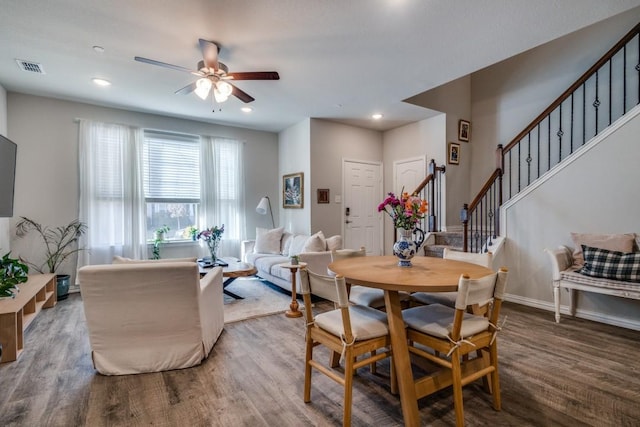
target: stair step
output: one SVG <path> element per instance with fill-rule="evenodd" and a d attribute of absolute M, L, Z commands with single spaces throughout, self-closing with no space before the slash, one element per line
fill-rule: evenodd
<path fill-rule="evenodd" d="M 453 246 L 462 247 L 463 243 L 463 237 L 461 232 L 438 232 L 434 233 L 435 237 L 435 244 L 438 245 Z"/>
<path fill-rule="evenodd" d="M 458 251 L 462 251 L 462 247 L 446 245 L 424 245 L 424 252 L 425 256 L 429 256 L 443 258 L 444 247 L 449 249 Z"/>

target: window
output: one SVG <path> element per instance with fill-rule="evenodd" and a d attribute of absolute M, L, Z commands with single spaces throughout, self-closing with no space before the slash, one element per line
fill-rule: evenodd
<path fill-rule="evenodd" d="M 155 230 L 165 225 L 169 227 L 168 239 L 181 239 L 186 238 L 185 232 L 186 228 L 197 223 L 200 203 L 200 138 L 196 136 L 170 133 L 152 130 L 145 130 L 144 134 L 143 155 L 143 184 L 146 208 L 146 239 L 153 239 L 153 234 Z"/>

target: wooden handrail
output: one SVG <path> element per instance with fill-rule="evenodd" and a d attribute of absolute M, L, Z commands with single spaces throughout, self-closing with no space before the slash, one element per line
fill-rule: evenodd
<path fill-rule="evenodd" d="M 494 183 L 500 176 L 503 171 L 499 168 L 495 170 L 474 199 L 468 206 L 468 210 L 471 211 L 475 210 L 475 209 L 482 199 L 486 194 Z"/>
<path fill-rule="evenodd" d="M 521 132 L 508 144 L 504 147 L 503 152 L 505 153 L 511 150 L 523 138 L 528 134 L 554 110 L 572 94 L 576 90 L 583 84 L 601 67 L 608 61 L 634 37 L 640 32 L 640 23 L 639 23 L 630 31 L 599 60 L 590 68 L 563 93 L 546 109 L 538 116 Z"/>
<path fill-rule="evenodd" d="M 415 196 L 423 190 L 427 185 L 430 181 L 434 179 L 434 175 L 432 174 L 428 174 L 418 186 L 412 193 L 412 196 Z"/>

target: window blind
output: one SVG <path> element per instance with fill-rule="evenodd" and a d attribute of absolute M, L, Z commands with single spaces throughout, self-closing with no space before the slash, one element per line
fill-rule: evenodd
<path fill-rule="evenodd" d="M 199 136 L 169 133 L 157 131 L 145 130 L 144 151 L 143 155 L 144 167 L 144 175 L 143 179 L 146 202 L 182 202 L 197 203 L 200 198 L 200 183 L 199 148 L 200 140 Z"/>

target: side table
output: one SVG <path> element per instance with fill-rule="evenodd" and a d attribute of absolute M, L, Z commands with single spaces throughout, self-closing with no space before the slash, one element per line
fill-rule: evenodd
<path fill-rule="evenodd" d="M 307 263 L 303 262 L 299 262 L 298 264 L 294 264 L 288 263 L 280 264 L 281 267 L 289 269 L 291 272 L 291 282 L 292 286 L 291 290 L 292 296 L 292 301 L 290 305 L 290 310 L 286 311 L 285 314 L 287 317 L 294 318 L 300 317 L 304 314 L 299 310 L 299 305 L 297 301 L 296 288 L 296 274 L 299 269 L 306 267 Z"/>

